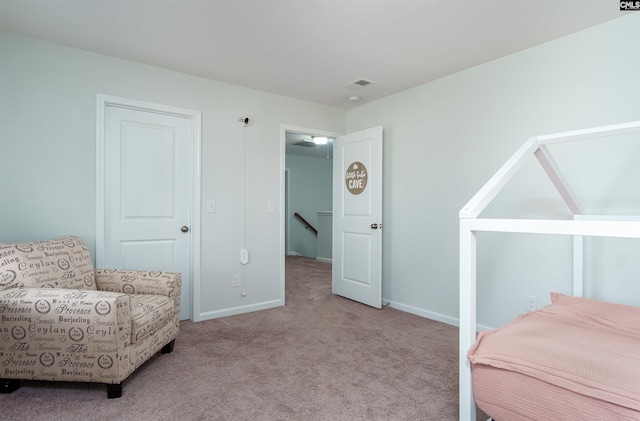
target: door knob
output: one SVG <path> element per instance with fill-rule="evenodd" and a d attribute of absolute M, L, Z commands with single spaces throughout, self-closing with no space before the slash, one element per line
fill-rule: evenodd
<path fill-rule="evenodd" d="M 378 224 L 376 223 L 372 224 L 371 225 L 371 229 L 376 229 L 378 228 Z"/>
<path fill-rule="evenodd" d="M 189 231 L 189 227 L 186 226 L 182 226 L 181 229 L 182 232 L 185 233 Z"/>

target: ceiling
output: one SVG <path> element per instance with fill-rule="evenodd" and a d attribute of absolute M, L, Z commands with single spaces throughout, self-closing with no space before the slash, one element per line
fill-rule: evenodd
<path fill-rule="evenodd" d="M 251 0 L 0 0 L 0 29 L 73 47 L 334 107 L 348 109 L 621 16 L 618 0 Z M 356 90 L 344 86 L 364 79 L 373 83 Z M 346 99 L 357 94 L 361 100 L 352 103 Z"/>
<path fill-rule="evenodd" d="M 329 159 L 333 159 L 333 138 L 329 138 L 327 144 L 322 145 L 313 143 L 313 135 L 288 131 L 285 133 L 286 149 L 286 153 L 289 154 L 300 155 L 317 158 Z"/>

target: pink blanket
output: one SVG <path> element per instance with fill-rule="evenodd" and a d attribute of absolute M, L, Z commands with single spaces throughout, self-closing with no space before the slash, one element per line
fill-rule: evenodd
<path fill-rule="evenodd" d="M 520 316 L 512 322 L 498 329 L 480 333 L 475 344 L 469 351 L 468 356 L 473 365 L 480 364 L 519 373 L 576 393 L 636 411 L 640 411 L 640 308 L 551 293 L 552 304 L 537 311 Z"/>

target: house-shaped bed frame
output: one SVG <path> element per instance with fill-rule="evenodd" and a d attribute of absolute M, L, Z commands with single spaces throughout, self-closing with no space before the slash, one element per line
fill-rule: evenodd
<path fill-rule="evenodd" d="M 640 133 L 640 121 L 567 132 L 530 138 L 475 195 L 459 212 L 460 224 L 460 279 L 459 305 L 460 309 L 459 352 L 459 407 L 461 420 L 476 420 L 476 408 L 473 396 L 471 366 L 466 354 L 476 339 L 476 233 L 481 231 L 519 233 L 567 235 L 573 236 L 573 296 L 583 296 L 583 236 L 631 238 L 640 238 L 640 215 L 622 216 L 584 215 L 575 196 L 562 175 L 548 150 L 547 145 L 551 144 L 633 133 Z M 573 220 L 482 219 L 478 217 L 514 175 L 532 156 L 536 157 L 574 216 Z"/>

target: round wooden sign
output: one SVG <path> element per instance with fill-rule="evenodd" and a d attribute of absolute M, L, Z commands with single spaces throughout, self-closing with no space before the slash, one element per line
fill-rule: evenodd
<path fill-rule="evenodd" d="M 362 193 L 365 189 L 367 184 L 368 179 L 368 175 L 367 170 L 364 164 L 360 162 L 352 162 L 347 169 L 345 176 L 345 180 L 346 186 L 349 192 L 354 195 L 358 195 Z"/>

